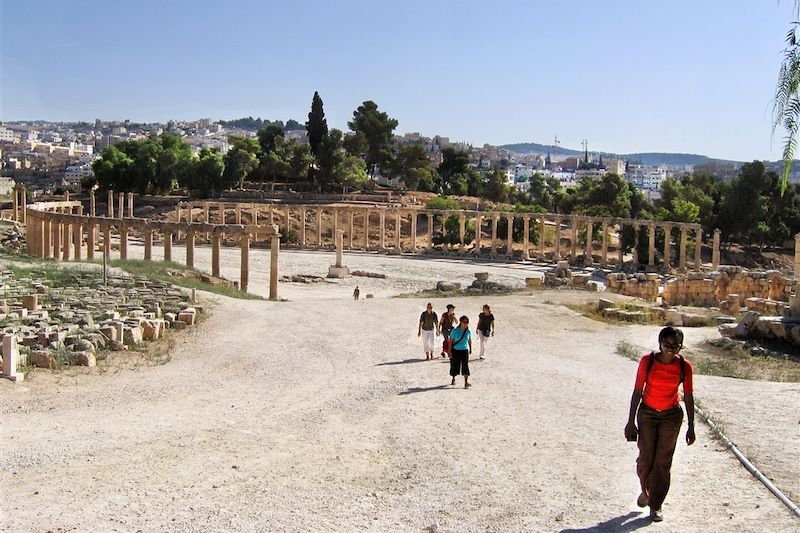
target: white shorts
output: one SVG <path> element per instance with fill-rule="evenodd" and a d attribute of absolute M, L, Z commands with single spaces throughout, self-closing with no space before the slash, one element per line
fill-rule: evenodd
<path fill-rule="evenodd" d="M 433 352 L 435 348 L 435 330 L 426 331 L 428 330 L 422 330 L 422 335 L 424 347 L 424 351 L 427 353 L 429 352 Z"/>

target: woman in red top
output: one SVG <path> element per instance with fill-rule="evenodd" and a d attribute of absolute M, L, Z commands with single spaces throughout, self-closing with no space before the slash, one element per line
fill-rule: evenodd
<path fill-rule="evenodd" d="M 683 334 L 678 328 L 664 327 L 659 334 L 660 351 L 645 355 L 639 363 L 634 390 L 632 395 L 628 420 L 624 433 L 628 441 L 638 441 L 639 455 L 637 461 L 637 472 L 640 482 L 641 492 L 636 503 L 641 507 L 649 506 L 651 519 L 657 522 L 663 520 L 661 506 L 669 490 L 671 465 L 684 413 L 679 404 L 678 387 L 682 381 L 688 424 L 686 438 L 687 446 L 695 442 L 694 424 L 693 375 L 691 364 L 679 355 L 683 342 Z M 638 430 L 634 419 L 638 419 Z"/>

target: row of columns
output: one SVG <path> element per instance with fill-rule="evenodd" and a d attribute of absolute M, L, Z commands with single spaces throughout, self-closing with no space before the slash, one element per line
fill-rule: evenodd
<path fill-rule="evenodd" d="M 68 221 L 51 219 L 45 216 L 31 216 L 27 225 L 27 244 L 29 253 L 43 258 L 52 258 L 60 261 L 83 260 L 84 242 L 85 235 L 86 260 L 94 260 L 100 224 L 96 218 L 82 217 L 83 209 L 81 205 L 55 207 L 51 212 L 73 215 L 78 215 Z M 152 260 L 154 237 L 155 233 L 161 233 L 163 238 L 164 261 L 172 261 L 173 229 L 158 230 L 149 228 L 144 231 L 144 260 Z M 280 236 L 272 234 L 270 252 L 270 274 L 269 295 L 270 299 L 278 299 L 278 259 Z M 240 235 L 241 253 L 240 278 L 240 290 L 247 291 L 249 283 L 249 254 L 251 235 L 246 232 Z M 212 276 L 220 277 L 221 242 L 224 230 L 214 230 L 212 234 Z M 121 222 L 115 225 L 120 238 L 119 257 L 124 260 L 128 258 L 129 235 L 134 226 Z M 195 260 L 195 229 L 186 225 L 186 268 L 193 268 Z M 108 259 L 111 254 L 112 224 L 103 225 L 103 252 Z"/>
<path fill-rule="evenodd" d="M 26 185 L 19 183 L 14 185 L 12 192 L 12 220 L 25 224 L 27 220 L 27 189 Z"/>
<path fill-rule="evenodd" d="M 532 221 L 539 224 L 538 259 L 545 259 L 545 235 L 549 220 L 554 228 L 554 256 L 556 260 L 562 257 L 561 240 L 564 218 L 560 216 L 546 217 L 532 215 L 506 216 L 499 213 L 492 214 L 476 213 L 474 219 L 476 228 L 473 253 L 482 254 L 484 218 L 490 218 L 490 255 L 496 258 L 500 247 L 505 246 L 505 256 L 512 257 L 514 253 L 513 226 L 515 218 L 523 218 L 522 256 L 523 260 L 532 259 L 529 238 Z M 299 206 L 294 208 L 299 214 L 298 242 L 301 247 L 309 245 L 306 219 L 309 210 L 314 212 L 316 235 L 314 246 L 319 249 L 323 247 L 323 212 L 332 212 L 331 235 L 335 235 L 339 228 L 343 212 L 348 226 L 347 246 L 351 249 L 359 246 L 364 249 L 371 249 L 372 239 L 370 234 L 371 216 L 376 212 L 372 209 L 316 207 Z M 688 262 L 687 252 L 689 233 L 694 232 L 693 267 L 699 269 L 701 262 L 702 230 L 698 225 L 671 225 L 644 222 L 631 224 L 635 231 L 634 258 L 638 261 L 639 234 L 642 227 L 647 227 L 648 252 L 647 266 L 656 266 L 656 228 L 662 228 L 664 232 L 663 264 L 667 267 L 672 267 L 672 229 L 679 229 L 680 235 L 677 250 L 677 268 L 686 269 Z M 427 252 L 432 251 L 434 218 L 438 213 L 419 211 L 396 211 L 381 209 L 378 213 L 377 250 L 388 250 L 386 234 L 387 227 L 386 220 L 387 214 L 394 219 L 394 243 L 390 250 L 397 254 L 403 251 L 401 239 L 405 235 L 410 238 L 410 251 L 418 252 L 417 229 L 419 216 L 427 216 Z M 596 250 L 593 236 L 596 222 L 600 224 L 601 238 L 599 253 L 601 266 L 608 265 L 609 240 L 611 225 L 608 220 L 583 219 L 579 217 L 569 217 L 570 226 L 568 230 L 570 246 L 569 257 L 574 260 L 578 253 L 578 237 L 582 224 L 587 236 L 582 252 L 590 263 Z M 467 215 L 463 213 L 440 214 L 445 219 L 457 215 L 459 223 L 458 253 L 464 255 L 468 244 L 465 240 Z M 265 207 L 253 205 L 247 207 L 237 205 L 235 209 L 237 222 L 241 221 L 241 209 L 249 210 L 253 221 L 258 221 L 259 212 Z M 280 211 L 279 220 L 287 232 L 292 229 L 290 212 L 293 208 L 285 205 Z M 355 240 L 356 217 L 361 214 L 363 236 L 360 243 Z M 502 243 L 498 237 L 498 225 L 501 218 L 506 218 L 506 237 Z M 718 229 L 715 235 L 713 253 L 718 265 L 719 247 Z M 267 210 L 267 221 L 273 224 L 275 207 L 269 206 Z M 219 203 L 216 207 L 223 221 L 227 207 Z M 206 202 L 203 206 L 204 219 L 208 220 L 210 208 Z M 190 221 L 192 205 L 188 204 L 182 208 L 188 211 L 186 219 Z M 622 249 L 617 245 L 620 264 L 622 261 Z M 177 219 L 182 220 L 181 207 L 178 207 Z M 446 233 L 444 221 L 441 230 L 442 235 Z M 404 221 L 409 231 L 403 233 Z"/>

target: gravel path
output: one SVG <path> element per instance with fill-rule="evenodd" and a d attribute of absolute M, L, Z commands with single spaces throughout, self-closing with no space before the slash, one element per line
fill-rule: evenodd
<path fill-rule="evenodd" d="M 658 328 L 643 326 L 611 326 L 589 320 L 551 302 L 585 298 L 587 293 L 547 291 L 528 296 L 452 299 L 457 311 L 475 319 L 483 301 L 491 304 L 499 326 L 486 360 L 472 362 L 474 388 L 450 387 L 445 361 L 424 362 L 415 323 L 425 300 L 378 298 L 356 302 L 348 298 L 356 279 L 313 289 L 280 285 L 289 302 L 237 301 L 203 293 L 212 316 L 178 338 L 171 363 L 114 373 L 56 374 L 40 371 L 20 386 L 0 381 L 2 528 L 17 531 L 511 531 L 629 531 L 650 523 L 636 506 L 635 449 L 622 435 L 636 364 L 613 353 L 619 339 L 648 348 Z M 679 444 L 660 531 L 797 531 L 799 522 L 714 441 L 705 426 L 698 426 L 698 442 L 692 447 Z M 346 255 L 349 267 L 388 272 L 390 280 L 358 279 L 363 295 L 396 278 L 400 290 L 441 279 L 458 280 L 478 270 L 521 280 L 527 271 L 499 266 Z M 780 434 L 796 432 L 797 387 L 750 382 L 746 397 L 729 396 L 719 412 L 751 415 L 790 424 Z M 282 253 L 282 274 L 327 269 L 328 259 L 320 254 Z M 737 380 L 699 377 L 696 395 L 712 406 L 723 388 Z M 223 273 L 239 267 L 226 253 Z M 692 331 L 687 342 L 696 342 L 710 330 Z M 780 399 L 781 409 L 758 401 Z M 797 463 L 797 439 L 788 461 Z M 252 253 L 268 265 L 264 251 Z M 201 249 L 197 262 L 208 261 Z"/>

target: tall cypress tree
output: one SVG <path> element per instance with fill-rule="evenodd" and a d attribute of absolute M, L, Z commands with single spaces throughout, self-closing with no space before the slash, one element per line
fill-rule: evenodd
<path fill-rule="evenodd" d="M 312 101 L 311 110 L 308 115 L 308 120 L 306 123 L 306 128 L 308 135 L 309 143 L 313 154 L 317 154 L 317 149 L 322 140 L 328 133 L 328 128 L 323 109 L 323 103 L 317 91 L 315 91 Z"/>

